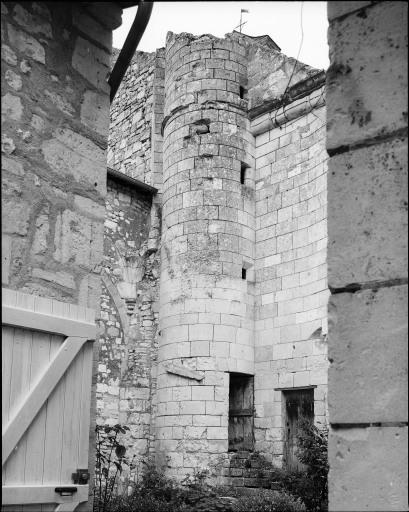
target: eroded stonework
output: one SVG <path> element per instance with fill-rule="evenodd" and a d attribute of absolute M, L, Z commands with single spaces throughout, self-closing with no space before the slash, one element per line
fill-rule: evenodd
<path fill-rule="evenodd" d="M 138 181 L 117 193 L 108 186 L 107 218 L 105 224 L 106 286 L 102 304 L 101 342 L 104 352 L 100 367 L 99 418 L 130 423 L 134 452 L 141 456 L 156 454 L 157 463 L 165 466 L 169 474 L 180 478 L 197 468 L 210 468 L 214 481 L 252 486 L 260 483 L 238 470 L 237 461 L 248 458 L 250 466 L 257 463 L 254 451 L 267 463 L 290 465 L 293 455 L 288 431 L 288 404 L 308 395 L 314 422 L 326 424 L 327 366 L 326 343 L 327 321 L 326 225 L 325 74 L 283 55 L 268 35 L 259 38 L 233 33 L 224 38 L 168 33 L 166 47 L 151 54 L 137 53 L 112 106 L 109 158 L 112 169 Z M 139 211 L 130 205 L 140 203 L 143 183 L 157 188 Z M 153 263 L 152 273 L 147 272 L 147 261 Z M 240 391 L 231 388 L 236 381 Z"/>

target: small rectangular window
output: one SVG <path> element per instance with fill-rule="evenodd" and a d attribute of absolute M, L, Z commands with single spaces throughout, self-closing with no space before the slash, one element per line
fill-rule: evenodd
<path fill-rule="evenodd" d="M 253 451 L 254 447 L 254 377 L 249 375 L 234 373 L 230 373 L 229 398 L 228 450 L 232 452 L 239 451 Z"/>
<path fill-rule="evenodd" d="M 242 279 L 245 280 L 247 276 L 247 270 L 244 268 L 242 268 Z"/>
<path fill-rule="evenodd" d="M 246 176 L 246 172 L 248 168 L 248 166 L 244 163 L 242 161 L 241 165 L 240 176 L 240 183 L 243 184 L 245 183 Z"/>
<path fill-rule="evenodd" d="M 247 99 L 247 90 L 242 86 L 240 86 L 239 89 L 239 95 L 241 99 Z"/>

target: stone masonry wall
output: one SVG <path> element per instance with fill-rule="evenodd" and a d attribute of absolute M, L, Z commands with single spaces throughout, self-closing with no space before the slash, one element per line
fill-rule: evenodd
<path fill-rule="evenodd" d="M 329 306 L 329 418 L 331 427 L 329 442 L 329 510 L 334 511 L 395 511 L 408 509 L 407 478 L 407 352 L 407 68 L 407 4 L 403 2 L 366 2 L 328 2 L 330 62 L 327 78 L 327 149 L 330 156 L 328 178 L 328 278 L 331 295 Z"/>
<path fill-rule="evenodd" d="M 255 375 L 255 448 L 269 461 L 281 464 L 283 451 L 282 388 L 314 387 L 316 422 L 326 422 L 326 303 L 328 297 L 326 275 L 326 171 L 324 90 L 314 86 L 312 94 L 287 106 L 292 122 L 284 112 L 271 110 L 271 103 L 283 94 L 293 70 L 293 84 L 308 80 L 319 71 L 292 60 L 277 51 L 275 43 L 266 37 L 254 38 L 234 33 L 223 38 L 168 33 L 166 48 L 151 54 L 138 54 L 111 113 L 111 167 L 157 186 L 161 192 L 154 197 L 153 206 L 162 208 L 160 308 L 159 313 L 157 394 L 155 398 L 155 448 L 158 465 L 166 466 L 169 474 L 181 478 L 196 468 L 210 467 L 221 483 L 233 478 L 236 485 L 257 485 L 252 476 L 259 461 L 245 453 L 228 453 L 229 372 Z M 101 401 L 108 409 L 100 415 L 109 417 L 109 403 L 114 403 L 115 417 L 123 417 L 117 397 L 109 397 L 109 357 L 101 367 Z M 146 148 L 143 172 L 136 171 L 140 162 L 134 148 Z M 132 289 L 114 280 L 114 286 L 124 300 Z M 249 471 L 238 476 L 239 464 L 252 463 Z M 150 125 L 150 142 L 138 143 Z M 253 120 L 252 110 L 261 108 L 266 113 Z M 111 240 L 111 219 L 106 220 L 107 237 Z M 124 330 L 117 342 L 119 346 L 128 336 Z M 113 348 L 116 341 L 112 336 L 106 345 Z M 131 214 L 131 223 L 140 222 Z M 124 241 L 124 233 L 115 235 Z M 115 372 L 120 372 L 117 360 Z"/>
<path fill-rule="evenodd" d="M 232 39 L 221 40 L 210 36 L 195 37 L 190 34 L 175 35 L 168 32 L 165 59 L 165 90 L 163 176 L 163 213 L 159 361 L 158 374 L 157 455 L 163 454 L 168 458 L 169 474 L 182 477 L 196 468 L 216 466 L 227 453 L 229 371 L 253 374 L 253 305 L 252 284 L 241 278 L 244 264 L 253 265 L 254 231 L 254 208 L 251 180 L 244 187 L 240 182 L 241 161 L 253 167 L 252 152 L 246 136 L 246 100 L 240 98 L 240 86 L 246 75 L 245 47 Z"/>
<path fill-rule="evenodd" d="M 102 239 L 106 182 L 106 143 L 109 114 L 108 86 L 105 81 L 108 71 L 111 43 L 111 28 L 104 27 L 88 12 L 67 6 L 58 10 L 40 3 L 8 3 L 2 5 L 2 177 L 3 281 L 7 286 L 21 291 L 97 308 L 100 285 L 96 267 L 102 259 Z"/>
<path fill-rule="evenodd" d="M 314 113 L 299 112 L 293 122 L 280 122 L 280 128 L 259 130 L 259 125 L 276 113 L 270 112 L 250 122 L 248 118 L 249 97 L 253 107 L 259 107 L 284 92 L 294 64 L 272 47 L 276 45 L 267 38 L 251 38 L 234 33 L 221 40 L 208 35 L 197 37 L 187 34 L 175 35 L 169 32 L 165 50 L 137 57 L 144 64 L 130 72 L 127 81 L 141 88 L 139 97 L 127 93 L 124 107 L 114 103 L 111 122 L 113 140 L 130 130 L 129 120 L 138 118 L 143 96 L 153 98 L 150 155 L 154 155 L 140 179 L 152 178 L 161 191 L 153 203 L 162 206 L 160 318 L 159 334 L 157 411 L 155 423 L 155 447 L 158 464 L 167 466 L 168 473 L 181 478 L 194 468 L 211 467 L 214 476 L 237 477 L 236 458 L 228 453 L 228 413 L 229 371 L 255 375 L 255 449 L 261 451 L 269 461 L 281 462 L 283 432 L 280 387 L 315 386 L 315 413 L 317 422 L 324 422 L 326 413 L 326 284 L 325 161 L 324 134 L 325 114 L 322 100 Z M 294 78 L 296 82 L 316 74 L 317 70 L 298 63 Z M 121 171 L 124 151 L 112 145 L 112 167 Z M 253 79 L 256 72 L 263 73 L 264 83 Z M 264 68 L 260 67 L 267 51 L 270 57 Z M 322 99 L 322 91 L 315 91 L 314 99 Z M 139 69 L 141 80 L 130 77 Z M 134 165 L 130 155 L 128 171 Z M 251 136 L 254 126 L 258 137 Z M 248 77 L 247 64 L 253 74 Z"/>
<path fill-rule="evenodd" d="M 31 2 L 6 2 L 1 4 L 2 112 L 2 285 L 8 288 L 93 308 L 99 316 L 100 277 L 99 271 L 103 250 L 104 197 L 106 192 L 106 153 L 109 116 L 109 88 L 106 82 L 112 46 L 112 30 L 121 24 L 121 8 L 110 2 L 86 4 Z M 94 463 L 93 442 L 95 418 L 91 404 L 90 458 L 91 486 Z"/>
<path fill-rule="evenodd" d="M 151 140 L 153 97 L 155 62 L 155 53 L 136 52 L 120 86 L 111 107 L 111 115 L 108 154 L 108 165 L 114 169 L 148 184 L 152 184 L 152 177 L 150 168 L 151 152 Z"/>
<path fill-rule="evenodd" d="M 327 206 L 326 193 L 325 107 L 319 107 L 291 121 L 256 136 L 256 257 L 255 268 L 256 286 L 255 359 L 255 404 L 256 408 L 255 429 L 257 449 L 268 459 L 280 464 L 283 452 L 283 398 L 281 389 L 287 389 L 314 386 L 314 413 L 316 422 L 324 425 L 326 413 L 327 363 L 326 348 L 328 291 L 327 286 L 326 249 L 327 241 L 326 210 Z M 274 111 L 252 120 L 252 127 L 256 128 L 267 118 L 273 119 L 277 116 Z M 309 96 L 299 101 L 308 106 Z M 315 96 L 325 94 L 322 88 Z"/>
<path fill-rule="evenodd" d="M 142 457 L 148 457 L 151 445 L 152 404 L 154 400 L 155 386 L 155 376 L 154 371 L 157 351 L 158 287 L 159 268 L 158 253 L 148 250 L 152 201 L 151 195 L 109 178 L 107 187 L 105 228 L 104 235 L 104 261 L 102 274 L 103 288 L 101 299 L 101 318 L 99 328 L 100 357 L 97 390 L 97 423 L 120 423 L 131 428 L 124 438 L 130 457 L 135 456 L 134 462 L 138 464 Z"/>

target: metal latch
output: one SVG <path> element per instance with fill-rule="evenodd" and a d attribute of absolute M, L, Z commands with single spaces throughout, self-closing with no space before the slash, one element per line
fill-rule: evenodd
<path fill-rule="evenodd" d="M 84 485 L 88 483 L 90 476 L 88 469 L 77 469 L 76 473 L 72 473 L 72 479 L 74 484 Z"/>
<path fill-rule="evenodd" d="M 60 494 L 60 496 L 71 496 L 75 493 L 77 492 L 77 487 L 72 486 L 68 486 L 66 487 L 56 487 L 55 490 L 56 493 Z"/>

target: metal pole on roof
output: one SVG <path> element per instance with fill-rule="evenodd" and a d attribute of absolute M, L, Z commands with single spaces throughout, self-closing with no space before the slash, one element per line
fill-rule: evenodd
<path fill-rule="evenodd" d="M 242 28 L 247 22 L 248 21 L 242 22 L 242 14 L 245 13 L 249 13 L 249 10 L 245 9 L 241 9 L 240 14 L 240 22 L 238 26 L 236 26 L 234 30 L 238 28 L 239 28 L 240 33 L 242 33 Z"/>

